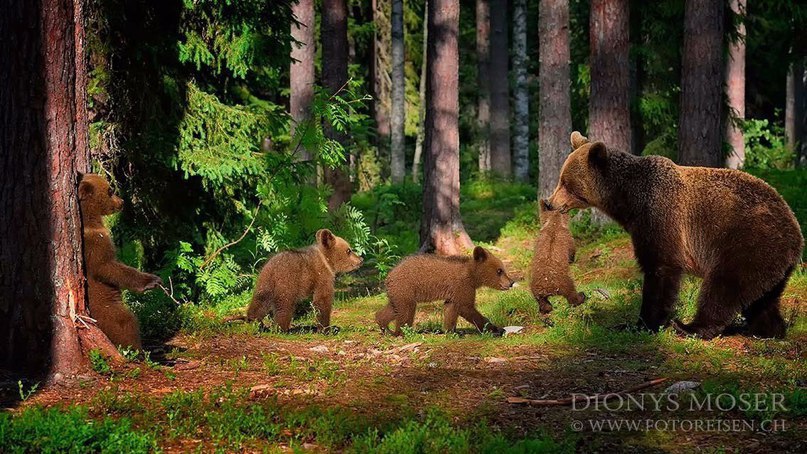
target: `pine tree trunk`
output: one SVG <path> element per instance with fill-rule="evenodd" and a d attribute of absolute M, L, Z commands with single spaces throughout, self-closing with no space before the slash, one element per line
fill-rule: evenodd
<path fill-rule="evenodd" d="M 729 51 L 726 63 L 726 95 L 729 107 L 728 117 L 726 123 L 726 141 L 732 149 L 726 160 L 726 167 L 734 169 L 742 168 L 745 160 L 744 140 L 740 122 L 745 119 L 745 53 L 746 53 L 744 16 L 746 11 L 746 0 L 730 0 L 730 6 L 734 14 L 742 18 L 737 29 L 737 37 L 729 46 Z"/>
<path fill-rule="evenodd" d="M 1 0 L 0 5 L 0 58 L 0 81 L 0 157 L 0 300 L 0 367 L 27 372 L 44 372 L 50 361 L 50 376 L 56 380 L 89 369 L 84 353 L 94 347 L 116 356 L 115 349 L 99 329 L 88 320 L 85 328 L 78 317 L 87 315 L 80 216 L 77 193 L 78 172 L 88 170 L 87 127 L 83 5 L 81 0 L 44 0 L 37 2 L 22 0 Z"/>
<path fill-rule="evenodd" d="M 489 173 L 491 169 L 490 142 L 490 27 L 489 0 L 476 0 L 476 36 L 478 104 L 477 109 L 477 140 L 479 152 L 478 160 L 480 173 Z"/>
<path fill-rule="evenodd" d="M 313 98 L 315 79 L 315 70 L 314 63 L 316 54 L 315 41 L 315 13 L 314 0 L 298 0 L 300 2 L 292 5 L 292 11 L 299 24 L 291 24 L 291 37 L 301 45 L 292 44 L 290 71 L 290 110 L 293 121 L 293 128 L 305 122 L 310 116 L 310 109 Z M 301 148 L 298 152 L 300 160 L 307 161 L 312 158 L 310 151 Z"/>
<path fill-rule="evenodd" d="M 529 88 L 527 74 L 528 59 L 527 54 L 527 0 L 514 0 L 513 17 L 513 39 L 514 43 L 513 68 L 515 81 L 514 92 L 514 126 L 513 149 L 514 171 L 515 179 L 520 182 L 529 182 Z"/>
<path fill-rule="evenodd" d="M 376 143 L 380 156 L 388 160 L 390 148 L 391 125 L 390 120 L 392 105 L 391 97 L 392 93 L 391 68 L 392 63 L 391 50 L 391 25 L 390 21 L 391 9 L 391 0 L 373 0 L 373 18 L 375 33 L 375 38 L 373 43 L 374 57 L 372 65 L 373 81 L 374 111 L 376 127 Z"/>
<path fill-rule="evenodd" d="M 412 168 L 412 178 L 414 183 L 419 183 L 419 169 L 421 162 L 423 145 L 425 138 L 426 87 L 427 73 L 428 34 L 428 19 L 429 1 L 425 0 L 424 5 L 423 32 L 422 57 L 419 86 L 419 115 L 418 130 Z"/>
<path fill-rule="evenodd" d="M 348 45 L 347 40 L 347 9 L 345 0 L 323 0 L 321 32 L 322 44 L 322 80 L 324 88 L 331 94 L 337 93 L 347 82 Z M 351 198 L 352 186 L 346 165 L 333 169 L 328 168 L 324 170 L 324 178 L 326 183 L 332 186 L 333 192 L 328 202 L 329 210 L 334 211 Z M 345 144 L 347 139 L 330 127 L 326 127 L 326 135 Z"/>
<path fill-rule="evenodd" d="M 796 156 L 797 164 L 804 165 L 800 158 L 805 153 L 799 153 L 806 148 L 804 143 L 805 121 L 805 106 L 805 68 L 802 60 L 800 59 L 791 64 L 790 68 L 787 74 L 786 99 L 785 110 L 785 134 L 787 146 L 796 152 Z"/>
<path fill-rule="evenodd" d="M 540 86 L 539 109 L 539 197 L 549 197 L 557 185 L 561 167 L 570 150 L 569 137 L 571 130 L 570 81 L 569 65 L 570 60 L 569 13 L 568 0 L 541 0 L 539 6 L 539 82 Z"/>
<path fill-rule="evenodd" d="M 455 255 L 463 253 L 465 249 L 470 249 L 473 245 L 465 230 L 460 217 L 459 144 L 458 116 L 459 112 L 458 85 L 458 64 L 459 0 L 431 0 L 428 14 L 429 40 L 427 56 L 428 74 L 427 83 L 426 134 L 424 160 L 423 208 L 420 233 L 421 250 L 447 255 Z"/>
<path fill-rule="evenodd" d="M 404 63 L 404 34 L 403 11 L 403 0 L 392 0 L 392 94 L 391 143 L 391 177 L 393 183 L 402 183 L 405 177 L 405 138 L 404 134 L 405 118 L 405 86 Z"/>
<path fill-rule="evenodd" d="M 722 147 L 723 130 L 722 125 L 722 92 L 724 80 L 723 44 L 724 24 L 724 0 L 686 0 L 684 23 L 684 39 L 682 63 L 682 75 L 679 129 L 678 134 L 678 162 L 683 165 L 721 167 L 725 164 Z"/>
<path fill-rule="evenodd" d="M 629 0 L 592 0 L 590 12 L 591 90 L 589 105 L 589 136 L 591 140 L 601 141 L 608 146 L 628 153 L 632 152 L 632 133 L 630 113 L 630 73 L 629 50 Z"/>
<path fill-rule="evenodd" d="M 490 45 L 490 152 L 491 171 L 496 175 L 505 178 L 510 178 L 512 174 L 512 169 L 510 145 L 510 116 L 509 73 L 508 69 L 509 53 L 508 35 L 509 30 L 508 15 L 508 0 L 491 0 L 490 21 L 491 34 Z"/>

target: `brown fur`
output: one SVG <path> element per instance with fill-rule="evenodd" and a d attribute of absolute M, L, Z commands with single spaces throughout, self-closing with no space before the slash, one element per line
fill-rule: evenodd
<path fill-rule="evenodd" d="M 607 148 L 601 143 L 590 143 L 577 132 L 571 137 L 575 149 L 564 163 L 558 185 L 550 200 L 551 208 L 566 211 L 573 208 L 597 207 L 621 224 L 632 236 L 634 250 L 645 277 L 639 325 L 655 330 L 667 324 L 678 295 L 682 274 L 688 272 L 703 278 L 696 315 L 692 323 L 686 325 L 675 322 L 680 331 L 708 338 L 723 333 L 738 313 L 742 312 L 748 324 L 748 334 L 764 337 L 784 337 L 786 327 L 779 310 L 780 295 L 793 269 L 800 259 L 804 241 L 794 214 L 779 194 L 765 182 L 744 172 L 726 169 L 678 166 L 669 159 L 657 156 L 639 157 Z"/>
<path fill-rule="evenodd" d="M 571 277 L 569 264 L 574 261 L 575 250 L 574 241 L 569 229 L 569 214 L 549 210 L 546 200 L 541 199 L 540 204 L 540 213 L 542 228 L 535 242 L 534 253 L 531 265 L 531 273 L 530 288 L 539 306 L 541 313 L 548 313 L 552 311 L 552 305 L 547 297 L 557 295 L 564 296 L 570 305 L 575 306 L 582 304 L 585 300 L 585 294 L 577 292 L 573 281 Z"/>
<path fill-rule="evenodd" d="M 318 328 L 330 327 L 330 319 L 334 294 L 334 281 L 336 273 L 348 272 L 357 269 L 362 263 L 362 258 L 355 254 L 345 240 L 332 234 L 328 229 L 317 231 L 315 244 L 305 249 L 282 252 L 271 258 L 263 267 L 258 278 L 252 301 L 247 310 L 247 320 L 262 320 L 269 312 L 273 312 L 274 319 L 282 331 L 288 332 L 296 305 L 301 300 L 313 296 L 313 303 L 318 312 L 317 316 Z"/>
<path fill-rule="evenodd" d="M 476 290 L 483 286 L 506 291 L 515 283 L 505 272 L 503 262 L 481 247 L 475 247 L 472 257 L 445 257 L 428 254 L 421 254 L 407 257 L 390 272 L 386 280 L 386 287 L 389 304 L 376 313 L 376 319 L 383 332 L 387 331 L 392 320 L 396 321 L 395 334 L 400 336 L 402 325 L 413 326 L 417 303 L 445 300 L 443 328 L 446 332 L 455 331 L 458 317 L 462 316 L 480 331 L 487 330 L 501 334 L 502 330 L 494 325 L 475 308 L 475 298 Z"/>
<path fill-rule="evenodd" d="M 82 177 L 79 187 L 80 206 L 83 224 L 84 252 L 88 282 L 88 295 L 90 314 L 96 320 L 99 327 L 115 345 L 128 346 L 137 349 L 142 349 L 138 323 L 134 315 L 123 303 L 121 297 L 121 289 L 142 292 L 156 287 L 162 283 L 161 279 L 155 275 L 141 272 L 117 261 L 115 248 L 109 231 L 104 225 L 102 220 L 103 216 L 119 212 L 124 202 L 114 194 L 107 181 L 101 175 L 87 174 Z"/>

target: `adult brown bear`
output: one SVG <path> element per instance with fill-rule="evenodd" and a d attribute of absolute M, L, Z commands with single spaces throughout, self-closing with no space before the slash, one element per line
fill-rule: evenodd
<path fill-rule="evenodd" d="M 747 322 L 747 334 L 763 337 L 784 337 L 786 326 L 779 309 L 780 296 L 793 269 L 800 259 L 804 242 L 798 223 L 792 211 L 778 193 L 762 180 L 737 170 L 678 166 L 667 158 L 656 156 L 641 157 L 610 149 L 600 142 L 591 143 L 577 131 L 571 134 L 573 151 L 564 163 L 558 184 L 550 200 L 551 208 L 565 211 L 575 208 L 597 207 L 622 225 L 631 236 L 636 257 L 644 274 L 644 282 L 639 325 L 654 331 L 668 324 L 679 290 L 682 274 L 688 272 L 703 278 L 696 315 L 690 324 L 674 322 L 675 328 L 682 333 L 694 334 L 707 339 L 723 333 L 741 310 Z"/>

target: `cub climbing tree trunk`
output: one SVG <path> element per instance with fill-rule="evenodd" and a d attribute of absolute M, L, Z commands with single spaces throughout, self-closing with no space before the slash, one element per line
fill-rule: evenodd
<path fill-rule="evenodd" d="M 50 372 L 52 377 L 73 375 L 89 368 L 83 353 L 97 347 L 114 356 L 117 352 L 100 330 L 88 319 L 85 324 L 77 318 L 87 314 L 82 252 L 82 237 L 77 191 L 78 172 L 88 170 L 87 121 L 85 92 L 86 74 L 84 55 L 83 3 L 79 0 L 1 0 L 0 5 L 0 79 L 0 196 L 0 337 L 0 367 L 27 372 Z"/>
<path fill-rule="evenodd" d="M 323 0 L 322 11 L 321 37 L 322 41 L 322 79 L 323 87 L 331 94 L 337 93 L 347 82 L 348 43 L 347 38 L 347 8 L 345 0 Z M 347 165 L 342 166 L 334 169 L 325 168 L 324 172 L 325 182 L 334 188 L 328 203 L 329 210 L 334 211 L 351 198 L 352 186 L 347 169 Z M 325 133 L 331 138 L 345 143 L 347 139 L 332 128 L 328 127 Z"/>
<path fill-rule="evenodd" d="M 681 93 L 678 139 L 678 164 L 695 166 L 722 167 L 725 163 L 722 146 L 723 129 L 722 125 L 724 69 L 723 55 L 724 11 L 724 0 L 686 0 L 685 6 Z"/>
<path fill-rule="evenodd" d="M 508 33 L 509 29 L 508 16 L 508 0 L 491 0 L 490 21 L 491 38 L 490 43 L 490 68 L 489 72 L 490 92 L 490 156 L 491 170 L 495 175 L 509 179 L 512 174 L 512 169 L 510 143 L 510 112 L 509 73 L 508 68 L 509 56 Z"/>
<path fill-rule="evenodd" d="M 292 5 L 292 11 L 299 24 L 291 24 L 291 37 L 300 44 L 292 44 L 290 71 L 290 109 L 294 126 L 301 124 L 309 118 L 315 80 L 315 36 L 314 31 L 315 25 L 315 15 L 314 0 L 298 0 L 300 2 Z M 299 153 L 301 160 L 311 160 L 310 150 L 301 149 Z"/>
<path fill-rule="evenodd" d="M 569 65 L 570 59 L 569 16 L 568 0 L 540 0 L 539 7 L 539 82 L 540 90 L 539 107 L 539 197 L 549 197 L 556 187 L 561 167 L 570 150 L 569 137 L 572 128 L 571 121 L 570 80 Z"/>
<path fill-rule="evenodd" d="M 459 0 L 430 0 L 428 15 L 429 39 L 427 57 L 426 134 L 424 156 L 423 208 L 420 233 L 421 250 L 447 255 L 460 254 L 474 246 L 465 231 L 460 217 L 459 194 L 460 190 L 459 171 L 459 150 L 458 49 Z"/>
<path fill-rule="evenodd" d="M 731 7 L 733 14 L 740 17 L 740 21 L 737 27 L 737 35 L 735 40 L 730 43 L 726 66 L 726 93 L 729 109 L 726 125 L 726 141 L 731 147 L 730 153 L 726 159 L 726 167 L 734 169 L 742 168 L 745 160 L 744 138 L 739 122 L 745 118 L 745 54 L 746 54 L 744 17 L 746 9 L 746 0 L 731 0 Z"/>

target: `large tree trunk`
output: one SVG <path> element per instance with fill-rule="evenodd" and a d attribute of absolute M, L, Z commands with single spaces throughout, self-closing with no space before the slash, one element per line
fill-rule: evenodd
<path fill-rule="evenodd" d="M 459 144 L 458 116 L 459 112 L 458 87 L 458 64 L 459 0 L 431 0 L 428 14 L 429 40 L 427 56 L 428 73 L 427 86 L 426 134 L 424 160 L 423 210 L 420 233 L 421 249 L 447 255 L 455 255 L 463 253 L 465 249 L 470 249 L 473 245 L 465 230 L 460 217 Z"/>
<path fill-rule="evenodd" d="M 391 69 L 392 62 L 391 51 L 391 0 L 373 0 L 373 19 L 375 34 L 373 44 L 372 76 L 373 80 L 373 102 L 376 130 L 376 143 L 379 153 L 379 157 L 383 156 L 386 161 L 390 147 L 391 124 L 390 119 L 392 104 L 391 96 L 392 92 Z"/>
<path fill-rule="evenodd" d="M 321 32 L 322 44 L 322 79 L 324 88 L 331 94 L 336 93 L 346 85 L 347 79 L 348 46 L 347 37 L 347 9 L 345 0 L 323 0 Z M 346 166 L 333 169 L 326 168 L 324 172 L 325 182 L 333 187 L 333 193 L 328 202 L 329 210 L 333 211 L 351 198 L 352 186 Z M 326 133 L 329 137 L 345 143 L 347 139 L 330 127 L 326 127 Z"/>
<path fill-rule="evenodd" d="M 540 86 L 539 111 L 539 197 L 549 197 L 557 184 L 561 167 L 570 150 L 569 137 L 571 130 L 570 81 L 569 65 L 570 60 L 569 15 L 568 0 L 541 0 L 539 4 L 539 82 Z"/>
<path fill-rule="evenodd" d="M 744 18 L 746 10 L 746 0 L 731 0 L 730 5 L 734 15 L 739 16 L 741 21 L 738 25 L 736 39 L 730 43 L 728 57 L 726 64 L 726 92 L 729 108 L 728 117 L 726 123 L 726 140 L 732 149 L 726 160 L 726 167 L 734 169 L 742 168 L 745 160 L 745 154 L 744 141 L 741 124 L 745 117 L 745 55 L 746 51 Z"/>
<path fill-rule="evenodd" d="M 50 360 L 50 376 L 57 379 L 87 370 L 88 364 L 83 354 L 90 348 L 99 348 L 114 355 L 114 347 L 92 322 L 78 319 L 87 315 L 80 216 L 77 193 L 78 172 L 88 170 L 87 119 L 85 92 L 86 74 L 83 51 L 84 32 L 81 0 L 3 0 L 0 4 L 0 69 L 0 203 L 0 337 L 0 367 L 27 372 L 44 372 Z"/>
<path fill-rule="evenodd" d="M 508 35 L 509 27 L 507 11 L 508 11 L 508 0 L 492 0 L 491 4 L 490 19 L 491 36 L 490 45 L 490 151 L 491 171 L 501 177 L 510 178 L 512 174 L 512 169 L 510 145 L 510 118 L 509 73 L 508 69 L 509 55 Z"/>
<path fill-rule="evenodd" d="M 723 60 L 724 0 L 686 0 L 684 23 L 684 39 L 682 63 L 682 75 L 679 129 L 678 134 L 678 162 L 683 165 L 722 167 L 725 163 L 722 147 L 723 130 L 722 126 L 722 97 L 724 64 Z"/>
<path fill-rule="evenodd" d="M 476 36 L 478 104 L 477 109 L 477 141 L 479 152 L 478 160 L 480 173 L 489 173 L 491 169 L 490 139 L 490 27 L 489 0 L 476 0 Z"/>
<path fill-rule="evenodd" d="M 805 128 L 807 105 L 805 105 L 805 70 L 803 59 L 798 59 L 792 63 L 787 74 L 785 114 L 785 133 L 787 146 L 796 152 L 796 156 L 797 164 L 802 165 L 806 164 L 799 158 L 805 154 L 800 151 L 805 150 L 804 138 Z"/>
<path fill-rule="evenodd" d="M 392 0 L 392 93 L 391 144 L 391 177 L 393 183 L 402 183 L 405 177 L 405 150 L 404 146 L 405 106 L 404 43 L 403 0 Z"/>
<path fill-rule="evenodd" d="M 514 121 L 513 154 L 515 179 L 520 182 L 529 182 L 529 88 L 527 74 L 528 59 L 527 54 L 527 0 L 514 0 L 513 17 L 513 39 L 514 43 L 513 68 L 515 81 L 514 92 Z"/>
<path fill-rule="evenodd" d="M 592 140 L 601 141 L 609 146 L 628 153 L 632 152 L 632 132 L 630 114 L 630 74 L 629 51 L 629 0 L 592 0 L 590 14 L 591 90 L 589 105 L 589 136 Z"/>
<path fill-rule="evenodd" d="M 425 140 L 425 128 L 426 96 L 427 65 L 428 43 L 428 19 L 429 1 L 425 0 L 424 5 L 423 32 L 422 57 L 419 86 L 419 114 L 418 129 L 412 168 L 412 178 L 414 183 L 418 183 L 419 179 L 419 169 L 421 162 L 423 144 Z"/>
<path fill-rule="evenodd" d="M 301 44 L 292 44 L 290 71 L 290 109 L 294 127 L 305 122 L 310 116 L 310 109 L 313 98 L 315 79 L 315 69 L 314 65 L 315 57 L 315 13 L 314 0 L 301 0 L 292 6 L 292 11 L 299 24 L 292 24 L 291 29 L 292 38 Z M 311 159 L 311 154 L 309 150 L 302 149 L 298 152 L 300 160 L 306 161 Z"/>

